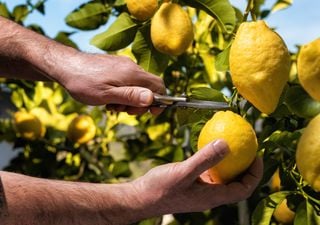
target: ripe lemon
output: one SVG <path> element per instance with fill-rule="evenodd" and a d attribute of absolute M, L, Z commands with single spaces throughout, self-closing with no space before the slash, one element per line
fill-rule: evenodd
<path fill-rule="evenodd" d="M 273 112 L 277 106 L 280 96 L 289 77 L 290 65 L 290 56 L 287 48 L 281 37 L 267 26 L 264 21 L 259 21 L 255 22 L 245 22 L 240 25 L 233 43 L 230 50 L 230 68 L 233 84 L 241 95 L 255 106 L 259 110 L 264 113 L 269 114 Z"/>
<path fill-rule="evenodd" d="M 192 42 L 194 34 L 193 31 L 193 25 L 191 20 L 188 14 L 183 9 L 179 4 L 173 3 L 164 2 L 156 13 L 152 19 L 151 24 L 151 39 L 154 46 L 158 51 L 165 54 L 177 56 L 185 52 Z"/>
<path fill-rule="evenodd" d="M 306 182 L 316 191 L 320 191 L 320 114 L 313 118 L 304 130 L 302 135 L 299 140 L 296 153 L 296 161 L 297 167 L 300 173 Z"/>
<path fill-rule="evenodd" d="M 14 113 L 14 125 L 17 133 L 23 138 L 29 140 L 35 140 L 41 138 L 45 135 L 46 129 L 45 127 L 38 118 L 34 115 L 30 113 L 22 111 L 18 111 Z"/>
<path fill-rule="evenodd" d="M 313 98 L 318 101 L 320 101 L 320 46 L 320 38 L 317 39 L 301 47 L 301 49 L 297 59 L 298 75 L 299 80 L 302 86 L 309 95 Z"/>
<path fill-rule="evenodd" d="M 140 21 L 144 21 L 151 18 L 157 10 L 158 8 L 158 0 L 126 0 L 127 7 L 131 15 L 133 16 Z"/>
<path fill-rule="evenodd" d="M 270 185 L 270 187 L 272 192 L 276 192 L 280 191 L 281 187 L 281 181 L 279 173 L 279 169 L 277 169 L 271 178 Z"/>
<path fill-rule="evenodd" d="M 295 215 L 295 211 L 294 213 L 287 205 L 287 201 L 285 198 L 276 208 L 273 215 L 275 219 L 275 220 L 281 224 L 285 225 L 289 225 L 293 224 L 294 219 Z"/>
<path fill-rule="evenodd" d="M 230 111 L 221 111 L 214 114 L 214 116 L 205 124 L 200 133 L 198 140 L 198 148 L 199 150 L 210 142 L 221 138 L 227 142 L 231 152 L 220 162 L 215 166 L 209 169 L 209 173 L 213 181 L 219 183 L 227 183 L 233 180 L 248 168 L 255 158 L 258 146 L 255 132 L 250 124 L 243 118 L 239 115 Z"/>
<path fill-rule="evenodd" d="M 90 116 L 86 115 L 80 115 L 78 116 L 72 120 L 68 127 L 67 134 L 68 138 L 72 141 L 76 143 L 81 144 L 86 143 L 94 138 L 96 133 L 96 127 L 93 120 Z"/>

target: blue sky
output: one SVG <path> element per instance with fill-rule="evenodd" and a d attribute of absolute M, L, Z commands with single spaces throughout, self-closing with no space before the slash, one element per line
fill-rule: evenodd
<path fill-rule="evenodd" d="M 295 44 L 300 45 L 311 41 L 320 36 L 320 15 L 319 11 L 320 7 L 320 0 L 295 0 L 292 6 L 286 9 L 271 14 L 265 21 L 278 32 L 283 38 L 291 51 L 296 51 Z M 76 30 L 64 24 L 64 19 L 67 14 L 77 7 L 82 3 L 87 2 L 87 0 L 49 0 L 46 4 L 46 14 L 44 17 L 39 13 L 35 12 L 27 19 L 26 24 L 37 23 L 44 27 L 46 32 L 50 37 L 54 37 L 59 30 L 70 31 L 74 31 Z M 70 37 L 79 45 L 82 50 L 90 52 L 96 52 L 99 50 L 89 44 L 89 40 L 97 33 L 104 31 L 109 24 L 108 24 L 96 30 L 88 32 L 79 32 Z M 246 0 L 229 0 L 232 4 L 242 10 L 245 8 Z M 25 0 L 1 0 L 5 2 L 10 9 L 14 6 L 25 2 Z M 275 2 L 275 0 L 266 0 L 265 8 L 267 8 Z"/>

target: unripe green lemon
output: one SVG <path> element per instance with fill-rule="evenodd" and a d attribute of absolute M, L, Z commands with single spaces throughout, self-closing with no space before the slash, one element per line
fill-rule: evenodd
<path fill-rule="evenodd" d="M 68 138 L 72 141 L 79 144 L 83 144 L 88 142 L 94 138 L 96 133 L 96 127 L 93 120 L 90 116 L 86 115 L 80 115 L 78 116 L 72 120 L 68 127 L 67 134 Z"/>
<path fill-rule="evenodd" d="M 29 140 L 35 140 L 41 138 L 45 135 L 46 129 L 45 127 L 38 118 L 34 115 L 30 113 L 22 111 L 16 111 L 14 115 L 14 125 L 17 132 L 22 138 Z"/>
<path fill-rule="evenodd" d="M 230 70 L 233 84 L 237 89 L 240 94 L 262 112 L 268 114 L 272 113 L 276 108 L 278 104 L 280 96 L 287 81 L 288 81 L 290 69 L 290 55 L 286 46 L 281 37 L 269 28 L 264 21 L 259 21 L 255 22 L 245 22 L 240 25 L 230 51 Z"/>
<path fill-rule="evenodd" d="M 133 16 L 140 21 L 144 21 L 151 18 L 154 14 L 158 8 L 158 0 L 126 0 L 127 7 L 131 15 Z"/>
<path fill-rule="evenodd" d="M 220 111 L 215 113 L 211 119 L 207 121 L 202 129 L 198 138 L 198 148 L 199 150 L 206 145 L 211 142 L 218 139 L 224 139 L 229 146 L 230 152 L 223 160 L 209 170 L 210 176 L 215 183 L 227 183 L 232 181 L 249 167 L 255 158 L 258 146 L 256 135 L 251 125 L 241 116 L 231 111 Z"/>
<path fill-rule="evenodd" d="M 164 2 L 156 13 L 152 19 L 151 24 L 151 39 L 154 46 L 158 51 L 165 54 L 177 56 L 185 52 L 192 42 L 194 37 L 193 30 L 193 25 L 191 20 L 189 16 L 183 9 L 179 4 L 173 3 Z"/>
<path fill-rule="evenodd" d="M 296 161 L 297 167 L 300 173 L 306 182 L 316 191 L 320 191 L 320 114 L 313 118 L 304 130 L 302 135 L 299 140 L 296 153 Z"/>
<path fill-rule="evenodd" d="M 302 86 L 309 95 L 314 99 L 320 102 L 320 48 L 320 38 L 317 39 L 301 47 L 301 49 L 297 59 L 298 75 L 299 80 Z"/>

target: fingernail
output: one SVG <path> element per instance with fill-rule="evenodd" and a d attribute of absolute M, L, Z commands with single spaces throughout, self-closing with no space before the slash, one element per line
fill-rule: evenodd
<path fill-rule="evenodd" d="M 150 91 L 142 91 L 140 94 L 139 100 L 141 101 L 139 102 L 147 106 L 151 104 L 152 102 L 152 96 Z"/>
<path fill-rule="evenodd" d="M 213 143 L 214 151 L 222 158 L 227 155 L 230 151 L 230 150 L 227 144 L 224 140 L 218 140 Z"/>

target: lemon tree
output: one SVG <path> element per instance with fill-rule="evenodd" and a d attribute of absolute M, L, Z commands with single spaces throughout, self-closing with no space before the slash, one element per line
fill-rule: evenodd
<path fill-rule="evenodd" d="M 190 99 L 224 102 L 228 103 L 229 110 L 221 112 L 210 110 L 189 108 L 167 109 L 160 116 L 154 117 L 150 115 L 132 116 L 125 113 L 109 113 L 104 106 L 89 107 L 74 100 L 56 83 L 23 81 L 0 79 L 0 140 L 9 142 L 19 153 L 5 169 L 35 176 L 59 179 L 111 183 L 134 179 L 155 166 L 165 163 L 181 161 L 189 157 L 210 141 L 220 137 L 226 139 L 232 150 L 231 156 L 218 167 L 210 169 L 213 179 L 229 182 L 237 179 L 257 155 L 264 160 L 264 176 L 258 188 L 246 202 L 227 205 L 203 212 L 172 215 L 171 224 L 221 224 L 234 225 L 238 224 L 263 225 L 287 223 L 297 225 L 320 225 L 319 168 L 319 116 L 320 112 L 319 91 L 319 38 L 289 51 L 286 45 L 286 40 L 277 33 L 277 27 L 271 27 L 266 21 L 267 17 L 271 18 L 292 5 L 292 1 L 260 1 L 248 0 L 243 8 L 236 7 L 227 0 L 94 0 L 88 1 L 75 8 L 64 19 L 71 31 L 59 31 L 53 39 L 76 49 L 79 45 L 72 40 L 73 29 L 80 33 L 106 26 L 105 30 L 96 32 L 89 42 L 107 54 L 127 55 L 144 69 L 163 78 L 169 95 L 185 95 Z M 25 19 L 34 12 L 46 15 L 46 0 L 28 1 L 9 9 L 3 0 L 0 3 L 0 15 L 46 36 L 45 29 L 37 25 L 25 25 Z M 138 222 L 137 224 L 161 224 L 163 217 L 158 217 Z M 23 133 L 31 127 L 28 137 Z M 223 124 L 224 130 L 218 129 L 218 124 Z"/>

